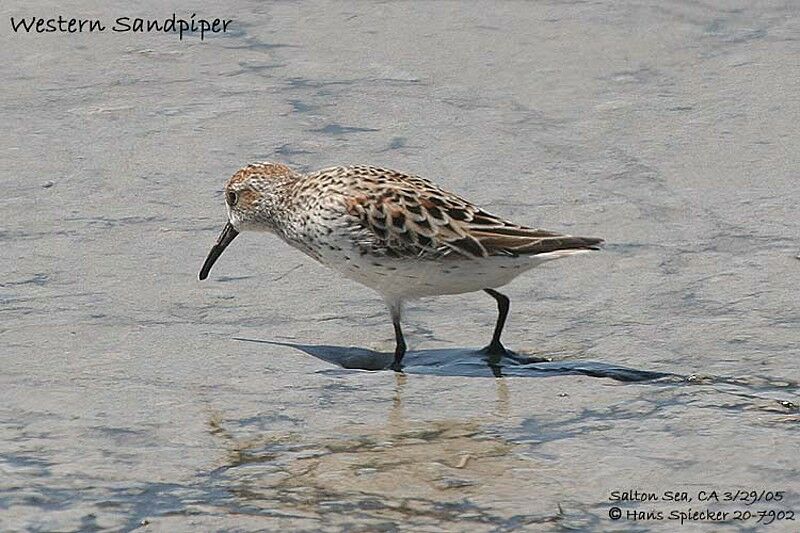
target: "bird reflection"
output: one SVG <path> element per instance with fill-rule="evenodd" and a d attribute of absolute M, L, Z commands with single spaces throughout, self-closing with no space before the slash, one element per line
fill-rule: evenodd
<path fill-rule="evenodd" d="M 408 376 L 402 373 L 394 373 L 394 393 L 392 401 L 392 406 L 387 417 L 388 426 L 394 428 L 402 428 L 405 424 L 405 418 L 403 404 L 403 396 L 408 380 Z M 510 393 L 507 380 L 500 373 L 500 369 L 495 377 L 496 408 L 493 412 L 502 418 L 508 418 L 510 413 Z"/>

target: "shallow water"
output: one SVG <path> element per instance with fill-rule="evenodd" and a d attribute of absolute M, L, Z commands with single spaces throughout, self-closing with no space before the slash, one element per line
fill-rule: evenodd
<path fill-rule="evenodd" d="M 786 490 L 781 503 L 621 502 L 623 510 L 800 510 L 800 385 L 800 280 L 798 204 L 798 7 L 782 2 L 692 2 L 503 3 L 489 10 L 477 4 L 407 3 L 306 5 L 235 2 L 223 13 L 208 2 L 202 14 L 235 18 L 234 32 L 205 39 L 120 34 L 24 35 L 0 32 L 2 83 L 0 277 L 0 527 L 4 531 L 390 530 L 551 531 L 797 531 L 800 515 L 765 526 L 751 521 L 694 522 L 609 520 L 611 491 Z M 513 305 L 504 341 L 532 361 L 487 361 L 477 350 L 491 335 L 496 305 L 482 293 L 412 303 L 405 328 L 411 349 L 405 376 L 384 371 L 394 337 L 380 298 L 336 276 L 270 236 L 244 234 L 226 251 L 207 282 L 196 281 L 197 272 L 225 219 L 220 185 L 240 164 L 273 158 L 306 170 L 341 163 L 372 163 L 426 175 L 501 215 L 527 224 L 607 239 L 605 251 L 543 265 L 505 288 Z M 115 17 L 131 13 L 129 5 L 115 1 L 101 7 L 77 1 L 0 8 L 1 19 L 24 14 Z M 167 16 L 159 2 L 144 2 L 140 15 Z"/>

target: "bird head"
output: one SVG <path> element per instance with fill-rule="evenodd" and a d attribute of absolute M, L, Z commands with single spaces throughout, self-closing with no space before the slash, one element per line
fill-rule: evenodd
<path fill-rule="evenodd" d="M 274 231 L 274 222 L 275 214 L 285 199 L 286 187 L 297 179 L 300 175 L 288 167 L 278 163 L 261 163 L 251 164 L 237 171 L 225 184 L 224 191 L 228 220 L 216 242 L 212 247 L 199 273 L 199 280 L 206 279 L 213 265 L 228 245 L 243 231 Z"/>

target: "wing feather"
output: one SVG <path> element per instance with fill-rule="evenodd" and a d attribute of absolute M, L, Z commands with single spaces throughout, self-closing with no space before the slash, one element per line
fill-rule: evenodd
<path fill-rule="evenodd" d="M 518 225 L 483 210 L 456 195 L 443 190 L 424 179 L 374 167 L 346 167 L 348 178 L 359 181 L 362 172 L 372 177 L 369 187 L 352 186 L 343 191 L 347 213 L 352 217 L 352 228 L 359 233 L 360 241 L 374 254 L 398 257 L 449 257 L 478 258 L 498 255 L 507 256 L 533 255 L 561 250 L 595 250 L 604 240 L 597 238 L 579 237 Z"/>

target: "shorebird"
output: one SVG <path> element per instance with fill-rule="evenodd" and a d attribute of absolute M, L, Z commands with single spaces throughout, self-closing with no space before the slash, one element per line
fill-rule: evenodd
<path fill-rule="evenodd" d="M 501 343 L 501 336 L 510 307 L 509 298 L 496 290 L 526 271 L 547 261 L 598 249 L 603 239 L 572 236 L 516 224 L 491 214 L 424 178 L 387 169 L 363 165 L 334 167 L 303 175 L 280 163 L 263 162 L 249 165 L 237 171 L 226 183 L 224 189 L 228 220 L 201 268 L 199 280 L 206 279 L 212 266 L 229 244 L 243 231 L 259 231 L 272 233 L 309 256 L 345 276 L 378 292 L 387 304 L 394 329 L 396 344 L 391 368 L 400 372 L 406 345 L 401 326 L 401 315 L 404 301 L 427 296 L 465 293 L 483 290 L 497 301 L 498 315 L 491 341 L 481 352 L 496 357 L 510 354 Z"/>

